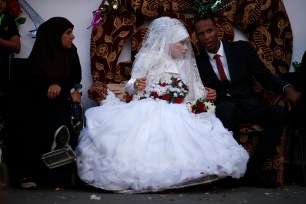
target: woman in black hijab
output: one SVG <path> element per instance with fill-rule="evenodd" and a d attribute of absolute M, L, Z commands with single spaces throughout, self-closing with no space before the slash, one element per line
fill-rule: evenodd
<path fill-rule="evenodd" d="M 69 95 L 70 91 L 76 83 L 80 83 L 81 77 L 81 70 L 76 48 L 72 42 L 74 38 L 72 31 L 74 26 L 67 19 L 60 17 L 53 17 L 41 25 L 38 30 L 35 44 L 29 57 L 29 60 L 31 64 L 31 71 L 30 75 L 41 85 L 41 82 L 44 86 L 41 89 L 43 98 L 48 93 L 49 98 L 55 98 L 60 95 L 60 91 L 65 95 Z M 39 95 L 41 94 L 37 93 L 35 94 Z"/>
<path fill-rule="evenodd" d="M 13 107 L 13 111 L 19 120 L 13 119 L 16 122 L 11 122 L 10 132 L 12 136 L 12 140 L 8 145 L 8 152 L 14 152 L 14 154 L 9 154 L 9 169 L 20 184 L 21 189 L 37 188 L 37 182 L 41 177 L 46 175 L 47 168 L 43 163 L 41 157 L 42 155 L 55 149 L 61 148 L 68 144 L 67 140 L 73 149 L 77 141 L 77 136 L 74 132 L 71 122 L 71 102 L 79 103 L 81 99 L 81 95 L 74 89 L 75 85 L 80 83 L 81 79 L 81 68 L 76 46 L 72 42 L 74 38 L 73 31 L 74 26 L 70 21 L 62 17 L 53 17 L 42 24 L 38 29 L 35 43 L 28 59 L 27 69 L 26 74 L 23 80 L 23 86 L 20 87 L 22 95 L 21 105 L 16 105 L 19 107 Z M 15 131 L 17 125 L 20 127 Z"/>

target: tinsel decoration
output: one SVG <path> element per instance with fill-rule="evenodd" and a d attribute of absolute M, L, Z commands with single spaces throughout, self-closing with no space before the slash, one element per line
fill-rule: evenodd
<path fill-rule="evenodd" d="M 197 9 L 197 17 L 202 17 L 210 13 L 212 13 L 217 14 L 222 16 L 224 12 L 229 6 L 235 2 L 237 1 L 235 0 L 193 0 L 194 3 Z"/>
<path fill-rule="evenodd" d="M 107 15 L 109 15 L 115 12 L 119 8 L 119 4 L 118 0 L 103 0 L 99 8 L 91 13 L 93 13 L 93 18 L 91 24 L 87 29 L 91 28 L 89 27 L 93 27 L 93 29 L 95 29 L 97 25 L 101 24 L 100 23 L 104 24 L 107 18 Z"/>
<path fill-rule="evenodd" d="M 295 70 L 295 72 L 300 72 L 301 70 L 302 65 L 301 62 L 294 61 L 293 63 L 292 61 L 292 64 Z"/>

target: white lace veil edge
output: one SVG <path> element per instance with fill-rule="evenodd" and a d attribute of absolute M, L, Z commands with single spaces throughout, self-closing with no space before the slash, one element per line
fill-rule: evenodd
<path fill-rule="evenodd" d="M 134 78 L 138 78 L 145 77 L 150 70 L 151 73 L 155 69 L 164 69 L 164 63 L 169 57 L 169 48 L 171 43 L 179 42 L 183 40 L 187 37 L 190 37 L 185 27 L 178 19 L 167 17 L 161 17 L 152 21 L 144 38 L 143 42 L 142 47 L 138 53 L 135 58 L 131 75 Z M 182 66 L 178 67 L 177 68 L 182 79 L 186 83 L 189 88 L 189 92 L 184 101 L 193 101 L 199 98 L 205 98 L 206 92 L 201 80 L 198 70 L 193 50 L 190 41 L 188 43 L 188 49 L 185 55 L 184 59 L 179 59 L 183 61 Z M 159 72 L 164 70 L 155 70 Z M 178 59 L 172 59 L 177 61 Z"/>

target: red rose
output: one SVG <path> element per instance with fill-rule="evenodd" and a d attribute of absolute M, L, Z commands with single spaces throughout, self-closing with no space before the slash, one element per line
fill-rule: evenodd
<path fill-rule="evenodd" d="M 197 104 L 197 108 L 199 113 L 204 112 L 206 112 L 206 110 L 205 106 L 203 102 L 198 102 Z"/>
<path fill-rule="evenodd" d="M 174 86 L 177 86 L 178 85 L 177 78 L 173 77 L 172 82 Z"/>
<path fill-rule="evenodd" d="M 126 95 L 126 102 L 130 102 L 132 100 L 132 96 L 130 95 Z"/>
<path fill-rule="evenodd" d="M 166 95 L 163 95 L 162 99 L 165 100 L 169 100 L 170 99 L 170 95 L 168 94 L 164 94 Z"/>
<path fill-rule="evenodd" d="M 179 104 L 180 104 L 184 101 L 183 98 L 176 98 L 176 101 L 175 102 Z"/>
<path fill-rule="evenodd" d="M 167 84 L 168 83 L 164 82 L 160 85 L 163 87 L 165 87 Z"/>
<path fill-rule="evenodd" d="M 158 98 L 158 96 L 157 92 L 152 92 L 151 95 L 152 96 L 155 98 Z"/>

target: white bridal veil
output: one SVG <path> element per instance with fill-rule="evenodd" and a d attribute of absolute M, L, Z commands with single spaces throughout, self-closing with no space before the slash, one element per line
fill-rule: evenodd
<path fill-rule="evenodd" d="M 148 72 L 162 73 L 168 71 L 171 65 L 175 65 L 176 71 L 177 69 L 182 79 L 187 85 L 189 88 L 189 92 L 184 101 L 192 101 L 199 98 L 204 98 L 206 94 L 206 91 L 201 81 L 195 59 L 190 40 L 188 40 L 188 49 L 183 58 L 177 59 L 172 58 L 169 54 L 170 52 L 170 45 L 181 41 L 185 39 L 189 39 L 189 35 L 185 27 L 178 19 L 167 17 L 161 17 L 152 21 L 144 38 L 142 47 L 136 56 L 131 74 L 132 78 L 139 78 L 147 76 Z"/>

